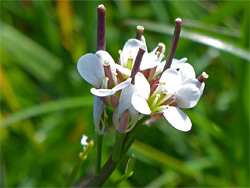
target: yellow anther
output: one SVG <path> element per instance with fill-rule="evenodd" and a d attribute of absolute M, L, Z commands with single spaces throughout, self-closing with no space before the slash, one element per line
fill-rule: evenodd
<path fill-rule="evenodd" d="M 106 113 L 104 116 L 105 121 L 106 120 L 108 119 L 108 115 Z"/>
<path fill-rule="evenodd" d="M 122 50 L 120 50 L 117 52 L 121 55 L 122 54 Z"/>
<path fill-rule="evenodd" d="M 166 95 L 167 93 L 167 89 L 163 89 L 162 92 L 162 93 Z"/>
<path fill-rule="evenodd" d="M 117 73 L 114 71 L 111 73 L 115 76 L 117 76 Z"/>

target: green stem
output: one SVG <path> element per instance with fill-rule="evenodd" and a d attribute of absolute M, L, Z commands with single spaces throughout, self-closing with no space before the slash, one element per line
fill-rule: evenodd
<path fill-rule="evenodd" d="M 97 159 L 95 173 L 96 176 L 99 175 L 101 167 L 102 150 L 102 147 L 103 135 L 101 135 L 96 132 L 96 136 L 97 148 Z"/>
<path fill-rule="evenodd" d="M 107 180 L 113 172 L 117 166 L 123 158 L 128 150 L 131 146 L 135 139 L 143 132 L 147 129 L 147 126 L 143 126 L 142 123 L 146 120 L 145 116 L 144 118 L 140 120 L 136 126 L 127 134 L 124 140 L 122 150 L 120 159 L 116 162 L 115 163 L 112 159 L 112 155 L 110 156 L 108 160 L 104 166 L 101 170 L 100 174 L 92 179 L 87 186 L 88 187 L 101 187 Z"/>
<path fill-rule="evenodd" d="M 115 162 L 117 162 L 120 158 L 122 150 L 123 142 L 126 135 L 126 133 L 120 133 L 117 129 L 116 134 L 116 138 L 114 147 L 112 156 L 112 160 Z"/>
<path fill-rule="evenodd" d="M 85 160 L 86 160 L 88 153 L 92 148 L 94 144 L 93 140 L 92 142 L 91 140 L 89 143 L 84 150 L 84 151 L 79 153 L 76 165 L 75 166 L 71 173 L 67 183 L 66 186 L 67 187 L 71 187 L 77 176 L 79 169 L 82 165 Z"/>

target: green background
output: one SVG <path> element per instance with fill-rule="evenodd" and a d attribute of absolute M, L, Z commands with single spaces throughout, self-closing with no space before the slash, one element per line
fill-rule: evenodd
<path fill-rule="evenodd" d="M 181 36 L 175 58 L 180 59 L 187 56 L 189 63 L 194 66 L 197 76 L 204 70 L 209 76 L 203 96 L 195 108 L 184 111 L 193 122 L 192 130 L 186 133 L 177 131 L 162 118 L 152 126 L 134 143 L 127 156 L 112 176 L 107 185 L 117 180 L 124 172 L 127 158 L 134 152 L 137 159 L 133 176 L 118 186 L 123 187 L 249 187 L 249 29 L 249 1 L 102 1 L 1 1 L 1 46 L 0 50 L 1 58 L 1 169 L 1 187 L 64 187 L 82 149 L 80 142 L 82 134 L 89 136 L 89 140 L 94 139 L 94 127 L 92 117 L 92 105 L 93 97 L 89 91 L 92 86 L 79 77 L 76 67 L 77 60 L 86 53 L 96 53 L 96 28 L 97 22 L 96 9 L 99 4 L 104 4 L 107 11 L 107 22 L 106 29 L 107 50 L 116 61 L 119 56 L 118 51 L 128 39 L 136 37 L 136 25 L 144 25 L 148 49 L 152 51 L 159 42 L 165 42 L 168 51 L 171 43 L 175 18 L 179 17 L 183 19 Z M 79 185 L 93 176 L 96 157 L 96 147 L 93 148 L 80 170 L 75 185 Z M 110 121 L 109 129 L 104 137 L 103 164 L 112 150 L 114 139 L 114 130 Z"/>

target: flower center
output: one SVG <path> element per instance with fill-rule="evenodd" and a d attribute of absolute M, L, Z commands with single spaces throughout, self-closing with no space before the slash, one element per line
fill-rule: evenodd
<path fill-rule="evenodd" d="M 173 93 L 168 92 L 166 88 L 165 87 L 166 83 L 164 82 L 160 82 L 158 86 L 152 95 L 150 96 L 148 100 L 148 104 L 152 112 L 153 113 L 160 112 L 168 108 L 169 104 L 173 102 L 175 100 L 174 95 Z"/>

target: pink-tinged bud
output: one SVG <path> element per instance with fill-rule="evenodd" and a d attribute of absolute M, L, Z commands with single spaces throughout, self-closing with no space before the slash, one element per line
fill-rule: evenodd
<path fill-rule="evenodd" d="M 119 102 L 119 100 L 117 96 L 115 95 L 111 95 L 110 97 L 110 101 L 111 105 L 115 108 L 118 106 Z"/>
<path fill-rule="evenodd" d="M 171 97 L 168 99 L 163 103 L 161 104 L 164 105 L 169 105 L 173 103 L 176 99 L 174 96 L 172 97 Z"/>
<path fill-rule="evenodd" d="M 157 78 L 153 80 L 150 82 L 150 95 L 152 95 L 157 88 L 159 83 L 159 78 Z"/>
<path fill-rule="evenodd" d="M 208 78 L 209 77 L 208 74 L 204 73 L 206 72 L 201 72 L 203 73 L 197 78 L 201 83 L 205 82 Z"/>
<path fill-rule="evenodd" d="M 109 106 L 110 105 L 106 98 L 107 97 L 100 97 L 100 98 L 105 105 Z"/>
<path fill-rule="evenodd" d="M 106 7 L 105 9 L 104 5 L 99 5 L 97 9 L 98 24 L 97 27 L 97 50 L 106 50 Z"/>
<path fill-rule="evenodd" d="M 181 29 L 181 25 L 182 21 L 181 18 L 177 18 L 175 21 L 175 29 L 171 45 L 168 55 L 165 66 L 163 70 L 163 73 L 166 69 L 170 68 L 172 61 L 174 57 L 175 53 L 177 47 L 180 34 Z"/>
<path fill-rule="evenodd" d="M 124 133 L 125 133 L 127 128 L 129 117 L 130 116 L 128 110 L 127 110 L 123 112 L 120 119 L 119 128 L 118 127 L 119 132 Z"/>
<path fill-rule="evenodd" d="M 177 107 L 178 105 L 179 104 L 175 101 L 170 104 L 168 105 L 171 106 Z"/>
<path fill-rule="evenodd" d="M 122 73 L 118 70 L 116 70 L 118 83 L 120 83 L 124 81 L 125 81 L 125 79 Z"/>
<path fill-rule="evenodd" d="M 139 26 L 138 24 L 137 28 L 137 32 L 136 39 L 140 40 L 141 42 L 141 36 L 142 36 L 144 31 L 144 27 L 143 26 Z"/>
<path fill-rule="evenodd" d="M 155 119 L 158 119 L 162 117 L 163 116 L 163 112 L 158 112 L 160 113 L 151 114 L 150 116 Z"/>
<path fill-rule="evenodd" d="M 149 76 L 150 69 L 145 69 L 147 70 L 143 70 L 142 73 L 147 80 Z"/>
<path fill-rule="evenodd" d="M 139 50 L 135 60 L 134 65 L 132 69 L 131 76 L 132 80 L 131 83 L 134 84 L 134 82 L 135 76 L 139 69 L 142 59 L 143 56 L 145 52 L 145 50 L 141 48 L 139 48 Z"/>
<path fill-rule="evenodd" d="M 156 70 L 157 67 L 154 67 L 150 69 L 149 74 L 147 80 L 150 82 L 154 77 Z"/>

